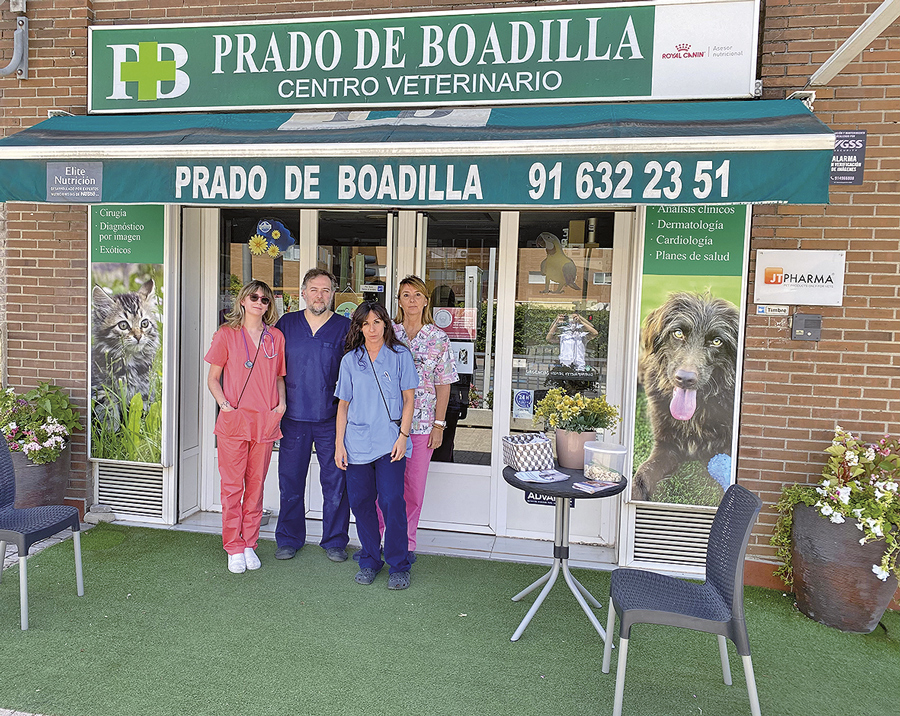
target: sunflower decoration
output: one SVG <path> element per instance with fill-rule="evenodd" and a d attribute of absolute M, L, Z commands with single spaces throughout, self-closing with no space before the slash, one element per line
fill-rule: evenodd
<path fill-rule="evenodd" d="M 268 248 L 268 243 L 265 237 L 259 234 L 255 234 L 250 238 L 249 243 L 250 250 L 253 255 L 261 255 L 265 253 L 269 247 Z"/>
<path fill-rule="evenodd" d="M 274 258 L 288 250 L 288 248 L 296 243 L 289 229 L 285 226 L 283 222 L 273 218 L 264 218 L 259 221 L 256 228 L 256 235 L 263 237 L 267 242 L 267 251 L 268 255 Z"/>

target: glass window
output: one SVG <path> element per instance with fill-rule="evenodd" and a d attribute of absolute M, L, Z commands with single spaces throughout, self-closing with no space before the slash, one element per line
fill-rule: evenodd
<path fill-rule="evenodd" d="M 612 275 L 613 213 L 522 212 L 519 219 L 518 270 L 516 285 L 513 378 L 513 391 L 530 391 L 513 402 L 512 431 L 544 430 L 543 423 L 533 420 L 533 407 L 552 388 L 559 387 L 571 394 L 579 393 L 592 398 L 606 393 L 607 357 Z"/>
<path fill-rule="evenodd" d="M 362 301 L 377 301 L 390 310 L 391 303 L 387 298 L 389 287 L 388 247 L 389 217 L 388 212 L 357 212 L 323 211 L 319 213 L 318 232 L 317 266 L 334 274 L 338 281 L 338 288 L 334 301 L 334 310 L 348 317 Z"/>
<path fill-rule="evenodd" d="M 235 297 L 242 286 L 252 280 L 264 280 L 275 293 L 279 315 L 286 310 L 295 310 L 302 276 L 299 260 L 299 211 L 290 209 L 258 211 L 243 209 L 222 209 L 221 214 L 221 228 L 219 290 L 219 323 L 223 321 L 226 313 L 230 311 Z"/>
<path fill-rule="evenodd" d="M 433 455 L 433 461 L 491 465 L 496 315 L 496 296 L 499 237 L 499 212 L 436 212 L 428 214 L 424 279 L 430 291 L 435 321 L 450 337 L 460 379 L 452 385 L 442 446 Z"/>

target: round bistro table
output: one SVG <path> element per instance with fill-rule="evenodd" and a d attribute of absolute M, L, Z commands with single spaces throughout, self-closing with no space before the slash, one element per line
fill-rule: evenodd
<path fill-rule="evenodd" d="M 561 571 L 566 583 L 599 635 L 605 641 L 606 633 L 587 602 L 597 608 L 603 608 L 597 599 L 572 575 L 568 565 L 569 551 L 570 499 L 598 499 L 614 496 L 624 491 L 629 483 L 623 475 L 620 481 L 609 488 L 593 493 L 588 493 L 572 487 L 574 483 L 584 481 L 584 475 L 582 470 L 564 468 L 556 465 L 557 470 L 570 476 L 567 480 L 553 483 L 531 483 L 516 478 L 514 469 L 508 466 L 503 469 L 504 480 L 511 486 L 524 491 L 555 498 L 555 518 L 553 563 L 550 571 L 513 597 L 512 601 L 519 601 L 544 583 L 545 586 L 512 636 L 510 641 L 517 641 L 520 637 L 551 590 Z"/>

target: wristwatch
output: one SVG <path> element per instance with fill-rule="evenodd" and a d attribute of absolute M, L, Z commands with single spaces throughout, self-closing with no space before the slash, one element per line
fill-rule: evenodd
<path fill-rule="evenodd" d="M 447 424 L 445 420 L 434 420 L 433 422 L 433 426 L 443 429 L 445 428 Z"/>

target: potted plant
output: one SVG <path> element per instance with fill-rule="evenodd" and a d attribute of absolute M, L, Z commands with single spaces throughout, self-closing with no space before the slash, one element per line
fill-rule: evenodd
<path fill-rule="evenodd" d="M 597 398 L 588 398 L 579 393 L 570 395 L 560 388 L 555 388 L 548 391 L 545 397 L 536 404 L 534 414 L 535 419 L 542 419 L 546 428 L 556 429 L 556 443 L 557 457 L 561 466 L 571 468 L 582 468 L 584 463 L 584 443 L 597 439 L 597 431 L 610 429 L 616 426 L 619 420 L 618 409 L 606 402 L 605 395 Z"/>
<path fill-rule="evenodd" d="M 40 505 L 62 504 L 70 472 L 70 452 L 68 448 L 71 432 L 82 427 L 77 409 L 60 387 L 46 382 L 20 396 L 11 387 L 0 393 L 0 426 L 12 456 L 16 475 L 16 507 L 22 508 Z"/>
<path fill-rule="evenodd" d="M 838 426 L 831 444 L 825 451 L 829 456 L 820 481 L 817 485 L 794 485 L 785 487 L 777 507 L 779 517 L 772 540 L 782 564 L 777 572 L 789 586 L 793 585 L 799 609 L 813 619 L 846 631 L 869 633 L 876 627 L 897 588 L 900 548 L 900 441 L 887 435 L 871 445 Z"/>

